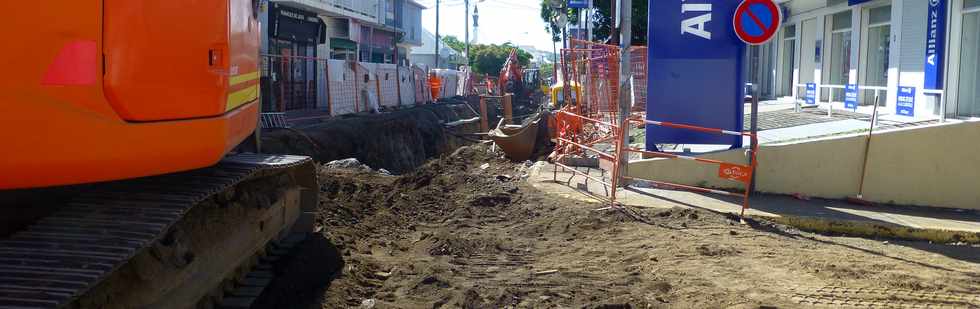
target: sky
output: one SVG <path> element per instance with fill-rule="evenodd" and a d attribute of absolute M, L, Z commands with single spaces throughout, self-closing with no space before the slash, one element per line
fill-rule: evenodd
<path fill-rule="evenodd" d="M 475 4 L 480 10 L 478 43 L 489 44 L 499 44 L 507 42 L 511 42 L 517 45 L 530 45 L 542 51 L 550 52 L 552 48 L 550 36 L 545 29 L 545 24 L 540 17 L 540 2 L 536 0 L 470 0 L 471 13 Z M 463 40 L 465 32 L 464 24 L 465 20 L 464 0 L 441 0 L 440 13 L 440 36 L 453 35 Z M 422 12 L 422 26 L 429 31 L 435 34 L 436 22 L 435 0 L 415 0 L 428 8 Z M 471 28 L 471 41 L 474 34 Z M 469 23 L 472 27 L 472 18 Z"/>

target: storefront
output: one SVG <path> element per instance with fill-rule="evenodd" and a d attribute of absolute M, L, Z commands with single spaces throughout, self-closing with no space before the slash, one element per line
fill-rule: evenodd
<path fill-rule="evenodd" d="M 953 8 L 950 36 L 950 68 L 947 80 L 949 93 L 947 114 L 958 117 L 980 117 L 980 0 L 955 0 L 951 2 Z"/>
<path fill-rule="evenodd" d="M 803 99 L 807 83 L 816 84 L 819 89 L 818 101 L 843 106 L 844 87 L 849 84 L 860 85 L 859 106 L 871 106 L 878 95 L 883 114 L 895 114 L 900 89 L 913 90 L 912 97 L 902 97 L 903 102 L 914 102 L 914 112 L 906 115 L 909 121 L 938 118 L 944 110 L 947 117 L 980 117 L 980 0 L 790 0 L 778 2 L 784 13 L 784 25 L 778 37 L 765 45 L 748 48 L 747 56 L 747 79 L 759 85 L 764 98 L 790 102 Z"/>
<path fill-rule="evenodd" d="M 317 58 L 317 45 L 325 43 L 325 26 L 316 13 L 271 2 L 266 13 L 267 26 L 263 42 L 264 66 L 262 79 L 263 87 L 263 106 L 265 111 L 274 111 L 313 108 L 317 103 L 317 62 L 312 58 Z"/>

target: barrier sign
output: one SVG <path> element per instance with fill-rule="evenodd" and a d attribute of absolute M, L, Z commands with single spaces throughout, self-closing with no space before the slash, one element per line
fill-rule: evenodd
<path fill-rule="evenodd" d="M 726 0 L 649 1 L 648 14 L 648 76 L 647 119 L 672 122 L 741 132 L 743 128 L 744 75 L 742 71 L 745 45 L 734 33 L 733 17 L 739 2 Z M 742 137 L 712 134 L 681 129 L 647 125 L 647 150 L 655 150 L 657 144 L 720 144 L 742 147 Z"/>
<path fill-rule="evenodd" d="M 896 115 L 908 116 L 910 117 L 914 116 L 915 101 L 915 97 L 916 87 L 898 87 L 896 109 Z"/>
<path fill-rule="evenodd" d="M 844 102 L 845 108 L 855 110 L 857 109 L 858 103 L 859 89 L 856 84 L 849 84 L 845 86 L 845 98 Z"/>
<path fill-rule="evenodd" d="M 816 100 L 817 88 L 815 83 L 807 83 L 806 86 L 805 99 L 807 104 L 811 105 L 816 104 Z"/>
<path fill-rule="evenodd" d="M 751 183 L 752 170 L 750 166 L 746 166 L 726 163 L 720 163 L 718 172 L 718 176 L 723 179 L 738 181 L 747 184 Z"/>
<path fill-rule="evenodd" d="M 766 43 L 774 37 L 780 27 L 782 19 L 779 7 L 771 0 L 744 0 L 737 8 L 733 20 L 736 35 L 745 43 L 753 45 L 760 45 Z"/>
<path fill-rule="evenodd" d="M 941 89 L 943 86 L 943 59 L 945 43 L 946 13 L 946 0 L 929 0 L 928 16 L 926 34 L 927 38 L 924 73 L 925 78 L 924 85 L 924 89 Z"/>

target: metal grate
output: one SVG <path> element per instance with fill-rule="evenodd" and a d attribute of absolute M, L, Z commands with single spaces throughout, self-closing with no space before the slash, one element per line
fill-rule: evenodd
<path fill-rule="evenodd" d="M 289 128 L 290 126 L 285 113 L 261 113 L 261 126 L 263 129 L 280 128 Z"/>

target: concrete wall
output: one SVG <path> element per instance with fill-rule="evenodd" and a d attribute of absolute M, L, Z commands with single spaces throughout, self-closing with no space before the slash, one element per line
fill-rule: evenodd
<path fill-rule="evenodd" d="M 980 126 L 980 122 L 961 123 L 882 132 L 873 135 L 869 152 L 864 198 L 881 203 L 955 208 L 980 209 Z M 808 196 L 838 199 L 858 195 L 866 135 L 853 135 L 801 143 L 761 146 L 757 176 L 757 189 L 761 192 L 784 194 L 800 193 Z M 631 162 L 629 172 L 630 176 L 685 184 L 720 188 L 745 188 L 738 182 L 718 179 L 716 165 L 702 164 L 691 161 L 670 159 L 651 159 Z M 706 154 L 702 157 L 732 162 L 747 162 L 744 149 Z"/>

